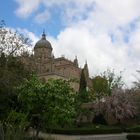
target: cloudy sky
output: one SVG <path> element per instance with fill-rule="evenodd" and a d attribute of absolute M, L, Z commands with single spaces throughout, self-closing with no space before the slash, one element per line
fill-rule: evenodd
<path fill-rule="evenodd" d="M 53 51 L 56 57 L 63 55 L 67 58 L 73 60 L 77 56 L 79 60 L 79 64 L 82 68 L 86 60 L 89 66 L 90 75 L 93 76 L 108 69 L 115 69 L 116 74 L 123 70 L 124 81 L 130 86 L 135 79 L 136 70 L 140 70 L 140 4 L 140 0 L 2 0 L 0 6 L 0 18 L 5 20 L 6 24 L 9 28 L 13 28 L 23 33 L 32 39 L 34 43 L 39 39 L 44 28 L 47 35 L 47 38 L 51 43 L 53 47 Z"/>

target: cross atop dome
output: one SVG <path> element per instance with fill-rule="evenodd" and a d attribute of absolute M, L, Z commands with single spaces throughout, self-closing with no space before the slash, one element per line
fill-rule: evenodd
<path fill-rule="evenodd" d="M 43 28 L 42 39 L 45 39 L 46 40 L 45 28 L 44 30 Z"/>

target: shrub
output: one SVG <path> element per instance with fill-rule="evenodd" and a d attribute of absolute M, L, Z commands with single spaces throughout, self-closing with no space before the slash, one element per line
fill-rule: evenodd
<path fill-rule="evenodd" d="M 45 138 L 37 138 L 37 139 L 33 137 L 25 137 L 25 139 L 23 140 L 57 140 L 51 136 L 49 136 Z"/>
<path fill-rule="evenodd" d="M 138 124 L 137 126 L 133 126 L 133 127 L 126 128 L 126 132 L 130 132 L 133 133 L 131 132 L 135 133 L 139 133 L 140 131 L 140 126 Z"/>
<path fill-rule="evenodd" d="M 25 133 L 22 128 L 10 125 L 11 124 L 4 124 L 4 125 L 0 123 L 0 140 L 24 140 L 25 138 Z"/>
<path fill-rule="evenodd" d="M 102 128 L 99 127 L 95 128 L 71 128 L 67 129 L 59 128 L 55 128 L 49 129 L 48 127 L 47 132 L 51 133 L 60 134 L 75 135 L 80 135 L 95 134 L 109 134 L 118 133 L 122 133 L 122 129 L 120 128 L 115 127 L 113 128 Z"/>
<path fill-rule="evenodd" d="M 127 137 L 128 140 L 140 140 L 140 134 L 128 134 Z"/>

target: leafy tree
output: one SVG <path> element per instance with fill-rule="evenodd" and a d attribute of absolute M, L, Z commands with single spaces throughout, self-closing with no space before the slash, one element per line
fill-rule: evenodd
<path fill-rule="evenodd" d="M 107 95 L 108 95 L 108 81 L 104 78 L 100 76 L 96 76 L 96 77 L 92 79 L 92 92 L 94 93 L 94 97 L 92 98 L 97 98 L 99 100 Z"/>
<path fill-rule="evenodd" d="M 140 75 L 139 77 L 140 71 L 138 69 L 137 72 L 137 76 L 136 77 L 137 81 L 133 82 L 134 84 L 134 89 L 136 90 L 140 90 Z"/>
<path fill-rule="evenodd" d="M 5 120 L 7 117 L 11 109 L 16 107 L 17 105 L 17 94 L 15 88 L 17 86 L 22 83 L 23 79 L 29 77 L 30 73 L 25 67 L 25 65 L 21 62 L 19 57 L 21 50 L 29 45 L 25 40 L 28 40 L 21 35 L 20 35 L 17 33 L 6 28 L 5 25 L 4 21 L 1 21 L 0 24 L 0 112 L 4 112 L 2 113 L 0 113 L 0 120 Z"/>
<path fill-rule="evenodd" d="M 87 89 L 87 82 L 85 76 L 84 69 L 82 69 L 80 78 L 79 91 L 76 98 L 77 102 L 81 104 L 81 103 L 88 102 L 89 101 L 89 97 Z"/>
<path fill-rule="evenodd" d="M 75 113 L 74 104 L 74 95 L 72 92 L 68 81 L 62 80 L 61 79 L 55 80 L 50 80 L 46 83 L 42 83 L 37 79 L 38 78 L 34 76 L 29 80 L 27 80 L 20 86 L 18 90 L 20 94 L 18 98 L 21 104 L 21 111 L 28 115 L 28 119 L 30 123 L 31 124 L 29 125 L 38 130 L 36 131 L 38 132 L 45 127 L 54 127 L 58 126 L 60 127 L 64 127 L 71 124 L 74 120 Z"/>
<path fill-rule="evenodd" d="M 136 91 L 132 91 L 133 97 L 131 97 L 131 100 L 134 104 L 137 109 L 136 119 L 140 122 L 140 91 L 138 90 L 134 90 Z"/>
<path fill-rule="evenodd" d="M 27 119 L 27 114 L 23 113 L 19 111 L 19 112 L 16 110 L 11 110 L 9 113 L 9 114 L 6 120 L 6 123 L 16 128 L 18 128 L 22 129 L 23 132 L 27 126 L 28 128 L 29 123 Z"/>
<path fill-rule="evenodd" d="M 2 113 L 0 113 L 0 119 L 5 119 L 9 112 L 10 112 L 11 108 L 15 108 L 17 105 L 17 94 L 15 88 L 15 87 L 19 85 L 23 82 L 24 78 L 28 78 L 30 74 L 30 72 L 26 69 L 24 65 L 20 60 L 13 56 L 4 56 L 6 55 L 2 53 L 2 55 L 0 57 L 0 62 L 2 62 L 0 66 L 0 103 L 1 101 L 0 108 L 0 112 L 4 112 Z"/>
<path fill-rule="evenodd" d="M 51 126 L 59 126 L 64 127 L 72 124 L 75 118 L 75 110 L 74 106 L 75 94 L 74 94 L 72 89 L 71 89 L 69 81 L 64 80 L 60 79 L 54 80 L 52 79 L 47 82 L 45 86 L 46 86 L 46 90 L 48 94 L 47 95 L 47 102 L 48 106 L 46 114 L 47 122 L 48 122 L 47 124 Z"/>
<path fill-rule="evenodd" d="M 111 95 L 113 90 L 116 89 L 120 88 L 122 87 L 124 83 L 123 84 L 121 73 L 119 74 L 121 75 L 116 75 L 114 72 L 114 70 L 110 71 L 112 70 L 108 70 L 104 72 L 100 74 L 100 75 L 93 78 L 92 79 L 92 90 L 93 98 L 96 99 L 100 100 L 101 99 L 106 96 Z"/>
<path fill-rule="evenodd" d="M 87 87 L 87 84 L 84 72 L 84 70 L 83 68 L 81 72 L 80 81 L 79 92 L 85 92 Z"/>
<path fill-rule="evenodd" d="M 125 84 L 124 83 L 122 80 L 122 73 L 121 71 L 119 75 L 116 75 L 114 71 L 115 70 L 110 70 L 108 69 L 102 73 L 101 76 L 105 79 L 107 80 L 108 85 L 107 89 L 108 87 L 108 94 L 111 95 L 111 94 L 114 89 L 118 89 L 123 88 L 121 87 Z"/>
<path fill-rule="evenodd" d="M 30 123 L 29 126 L 31 126 L 35 129 L 37 129 L 37 136 L 39 131 L 43 126 L 44 118 L 45 115 L 44 114 L 47 106 L 46 103 L 46 98 L 44 90 L 44 85 L 40 82 L 39 81 L 35 76 L 33 76 L 28 80 L 26 79 L 21 86 L 18 87 L 18 93 L 19 91 L 18 100 L 21 105 L 20 109 L 19 110 L 23 113 L 27 115 L 28 122 Z"/>
<path fill-rule="evenodd" d="M 28 38 L 26 38 L 21 34 L 16 31 L 12 30 L 8 28 L 6 28 L 4 20 L 1 20 L 0 23 L 0 56 L 3 52 L 4 53 L 8 55 L 12 55 L 16 56 L 22 54 L 23 51 L 27 49 L 26 48 L 30 46 L 31 44 L 31 40 Z"/>
<path fill-rule="evenodd" d="M 137 108 L 138 112 L 137 111 L 137 116 L 136 117 L 139 122 L 140 120 L 140 70 L 137 70 L 137 73 L 136 80 L 137 81 L 133 82 L 134 86 L 131 90 L 132 94 L 133 94 L 133 98 L 130 99 L 132 99 L 134 103 Z"/>

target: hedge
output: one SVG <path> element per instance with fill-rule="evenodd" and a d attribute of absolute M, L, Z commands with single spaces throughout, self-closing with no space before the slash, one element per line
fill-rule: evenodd
<path fill-rule="evenodd" d="M 24 140 L 34 140 L 36 139 L 31 137 L 28 137 L 24 138 Z M 45 140 L 42 138 L 37 138 L 37 140 Z"/>
<path fill-rule="evenodd" d="M 127 137 L 128 140 L 140 140 L 140 134 L 128 134 Z"/>
<path fill-rule="evenodd" d="M 132 133 L 132 132 L 135 133 L 140 133 L 140 126 L 133 126 L 128 128 L 127 129 L 126 127 L 125 132 Z"/>
<path fill-rule="evenodd" d="M 95 134 L 109 134 L 118 133 L 122 133 L 122 129 L 120 128 L 73 128 L 69 129 L 59 128 L 60 129 L 56 128 L 51 128 L 53 129 L 47 129 L 45 130 L 49 133 L 56 134 L 60 134 L 75 135 L 80 135 Z"/>

